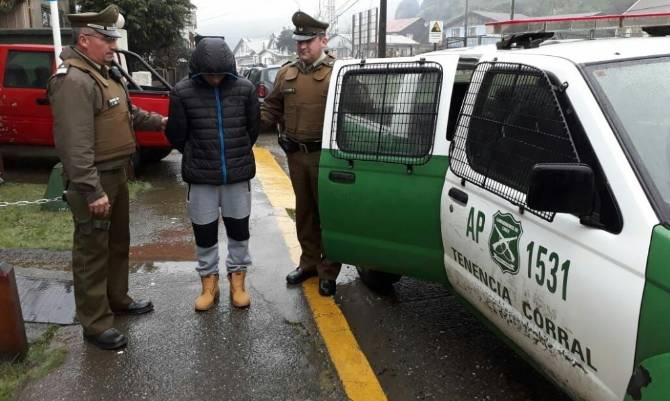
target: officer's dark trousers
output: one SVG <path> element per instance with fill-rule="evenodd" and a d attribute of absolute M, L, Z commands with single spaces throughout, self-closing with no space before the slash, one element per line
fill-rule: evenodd
<path fill-rule="evenodd" d="M 73 274 L 77 315 L 85 334 L 96 335 L 112 327 L 114 322 L 113 310 L 125 309 L 133 300 L 128 296 L 129 254 L 129 195 L 125 170 L 121 169 L 107 172 L 100 172 L 101 184 L 111 203 L 111 210 L 108 216 L 99 218 L 87 213 L 73 211 L 75 223 L 73 250 Z"/>
<path fill-rule="evenodd" d="M 300 267 L 306 271 L 312 271 L 317 270 L 319 278 L 333 280 L 338 276 L 342 264 L 330 261 L 326 259 L 323 251 L 318 206 L 318 171 L 320 151 L 308 153 L 298 152 L 287 154 L 290 176 L 296 199 L 296 225 L 298 238 L 302 252 L 300 260 Z"/>

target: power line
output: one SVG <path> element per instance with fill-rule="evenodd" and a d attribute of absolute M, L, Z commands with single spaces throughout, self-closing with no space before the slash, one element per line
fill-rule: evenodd
<path fill-rule="evenodd" d="M 361 0 L 354 0 L 354 1 L 351 5 L 341 12 L 342 13 L 337 14 L 336 18 L 338 18 L 345 13 L 360 1 Z"/>
<path fill-rule="evenodd" d="M 226 12 L 226 13 L 219 14 L 215 16 L 209 17 L 202 19 L 198 20 L 198 22 L 204 22 L 220 18 L 231 14 L 230 12 Z"/>

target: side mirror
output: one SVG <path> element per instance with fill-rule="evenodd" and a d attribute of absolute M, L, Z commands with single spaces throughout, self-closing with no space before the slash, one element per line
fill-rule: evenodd
<path fill-rule="evenodd" d="M 533 167 L 530 175 L 529 186 L 526 201 L 528 207 L 540 211 L 544 211 L 575 214 L 581 217 L 592 214 L 595 194 L 595 183 L 594 172 L 588 165 L 573 163 L 562 164 L 558 163 L 539 163 Z"/>

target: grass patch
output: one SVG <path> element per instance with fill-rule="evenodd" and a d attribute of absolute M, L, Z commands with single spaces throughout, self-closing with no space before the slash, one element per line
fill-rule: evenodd
<path fill-rule="evenodd" d="M 0 362 L 0 401 L 7 401 L 11 399 L 17 389 L 28 381 L 40 379 L 57 368 L 64 362 L 67 355 L 67 351 L 64 347 L 52 348 L 50 346 L 51 341 L 59 328 L 58 326 L 50 326 L 37 342 L 34 343 L 30 346 L 27 357 L 21 362 L 18 363 Z"/>
<path fill-rule="evenodd" d="M 71 248 L 73 231 L 72 218 L 70 212 L 42 211 L 39 205 L 30 205 L 28 206 L 11 206 L 0 209 L 0 248 L 39 248 L 51 250 L 66 250 Z M 9 202 L 21 200 L 34 200 L 43 198 L 46 186 L 38 184 L 6 183 L 0 186 L 0 200 Z"/>
<path fill-rule="evenodd" d="M 39 205 L 31 205 L 27 206 L 12 206 L 0 208 L 0 248 L 33 248 L 52 250 L 69 250 L 72 246 L 73 226 L 71 213 L 67 211 L 61 212 L 42 211 Z M 6 183 L 0 186 L 0 201 L 36 200 L 43 197 L 46 187 L 40 184 Z M 143 192 L 151 189 L 151 184 L 143 181 L 129 181 L 129 188 L 130 199 L 136 199 Z"/>
<path fill-rule="evenodd" d="M 132 181 L 128 181 L 129 191 L 129 197 L 131 201 L 136 200 L 141 193 L 149 190 L 153 187 L 149 182 L 134 180 L 130 180 Z"/>
<path fill-rule="evenodd" d="M 291 208 L 286 208 L 286 211 L 290 218 L 295 221 L 296 219 L 296 214 L 295 209 Z"/>

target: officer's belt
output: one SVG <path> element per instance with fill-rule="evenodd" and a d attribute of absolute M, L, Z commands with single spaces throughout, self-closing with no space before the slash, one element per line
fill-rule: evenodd
<path fill-rule="evenodd" d="M 297 145 L 300 151 L 304 153 L 310 153 L 312 152 L 321 150 L 322 146 L 322 145 L 321 141 L 307 142 L 299 142 L 294 140 L 289 137 L 287 137 L 287 139 Z"/>
<path fill-rule="evenodd" d="M 100 175 L 108 175 L 119 174 L 124 172 L 124 168 L 114 168 L 116 169 L 104 170 L 99 170 L 98 173 Z"/>

